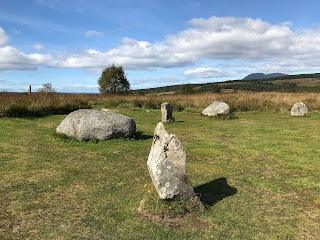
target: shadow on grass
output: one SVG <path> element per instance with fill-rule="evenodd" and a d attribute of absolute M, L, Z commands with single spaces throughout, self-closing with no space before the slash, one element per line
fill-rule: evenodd
<path fill-rule="evenodd" d="M 216 204 L 218 202 L 225 198 L 233 195 L 237 193 L 237 189 L 228 185 L 227 180 L 226 178 L 219 178 L 212 181 L 196 187 L 194 189 L 195 193 L 199 196 L 202 203 L 207 206 L 212 206 Z"/>
<path fill-rule="evenodd" d="M 153 138 L 153 136 L 151 135 L 146 135 L 141 131 L 136 131 L 133 136 L 132 139 L 137 140 L 145 140 Z"/>
<path fill-rule="evenodd" d="M 55 139 L 59 139 L 63 141 L 64 142 L 82 142 L 95 143 L 103 142 L 111 140 L 119 139 L 128 140 L 145 140 L 153 138 L 153 136 L 149 135 L 145 135 L 142 131 L 138 131 L 133 134 L 130 138 L 122 138 L 124 137 L 115 138 L 107 140 L 100 140 L 96 138 L 92 139 L 88 139 L 78 140 L 74 137 L 68 136 L 65 134 L 61 133 L 57 133 L 55 129 L 54 129 L 52 133 L 52 134 Z"/>

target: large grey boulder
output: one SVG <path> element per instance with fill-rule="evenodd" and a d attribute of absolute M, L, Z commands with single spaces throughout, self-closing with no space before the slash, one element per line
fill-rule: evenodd
<path fill-rule="evenodd" d="M 229 114 L 230 112 L 230 108 L 228 104 L 224 102 L 220 101 L 214 101 L 214 102 L 202 111 L 203 116 L 204 115 L 211 116 L 215 116 L 219 114 Z"/>
<path fill-rule="evenodd" d="M 170 104 L 166 102 L 161 104 L 161 115 L 162 113 L 161 120 L 163 122 L 174 122 L 174 119 L 172 115 L 172 108 Z"/>
<path fill-rule="evenodd" d="M 307 112 L 308 114 L 308 110 L 306 106 L 303 102 L 299 102 L 295 103 L 291 109 L 291 116 L 304 116 Z"/>
<path fill-rule="evenodd" d="M 71 137 L 74 137 L 78 140 L 87 140 L 94 139 L 105 140 L 124 137 L 127 138 L 132 136 L 136 129 L 136 125 L 133 119 L 129 117 L 116 113 L 110 111 L 106 111 L 89 109 L 82 109 L 73 112 L 68 115 L 60 124 L 57 128 L 55 132 L 65 134 Z"/>
<path fill-rule="evenodd" d="M 175 134 L 168 134 L 162 122 L 159 122 L 156 127 L 152 145 L 147 164 L 150 175 L 160 198 L 163 199 L 188 200 L 196 197 L 195 193 L 190 181 L 186 168 L 186 154 L 181 142 Z"/>

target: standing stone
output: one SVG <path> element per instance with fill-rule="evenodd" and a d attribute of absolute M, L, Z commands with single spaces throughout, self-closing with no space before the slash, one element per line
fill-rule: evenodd
<path fill-rule="evenodd" d="M 181 142 L 175 134 L 168 134 L 162 122 L 159 122 L 156 127 L 152 145 L 148 159 L 147 164 L 150 175 L 160 198 L 163 199 L 188 200 L 196 197 L 196 195 L 190 181 L 186 168 L 186 154 Z"/>
<path fill-rule="evenodd" d="M 74 137 L 78 140 L 89 140 L 94 139 L 105 140 L 124 137 L 127 138 L 132 136 L 136 130 L 136 126 L 135 122 L 132 118 L 116 113 L 110 111 L 106 111 L 90 109 L 81 109 L 70 113 L 60 124 L 57 128 L 55 132 L 66 134 L 67 136 Z"/>
<path fill-rule="evenodd" d="M 308 110 L 306 106 L 303 102 L 299 102 L 295 103 L 291 109 L 291 116 L 304 116 L 307 112 L 308 114 Z"/>
<path fill-rule="evenodd" d="M 211 116 L 215 116 L 219 114 L 225 114 L 225 115 L 230 113 L 230 108 L 228 104 L 221 101 L 214 101 L 214 102 L 202 111 L 203 116 L 204 115 Z"/>
<path fill-rule="evenodd" d="M 174 122 L 174 118 L 172 116 L 172 108 L 170 104 L 166 102 L 161 104 L 161 115 L 162 113 L 161 121 L 164 122 Z"/>
<path fill-rule="evenodd" d="M 29 84 L 28 93 L 30 96 L 31 92 L 31 84 Z"/>

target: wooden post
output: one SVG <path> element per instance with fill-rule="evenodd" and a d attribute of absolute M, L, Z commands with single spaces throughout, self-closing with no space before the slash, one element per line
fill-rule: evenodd
<path fill-rule="evenodd" d="M 31 93 L 31 84 L 29 84 L 28 94 L 30 95 Z"/>

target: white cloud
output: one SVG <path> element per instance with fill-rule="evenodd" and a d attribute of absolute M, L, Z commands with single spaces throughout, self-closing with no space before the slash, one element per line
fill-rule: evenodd
<path fill-rule="evenodd" d="M 0 71 L 4 71 L 25 70 L 33 70 L 33 71 L 37 70 L 37 67 L 43 65 L 45 66 L 54 62 L 54 61 L 51 55 L 47 54 L 36 54 L 38 53 L 30 54 L 26 54 L 22 52 L 15 48 L 8 46 L 4 46 L 6 47 L 0 47 Z"/>
<path fill-rule="evenodd" d="M 78 85 L 73 85 L 73 87 L 79 88 L 77 87 L 86 88 L 96 88 L 94 89 L 99 88 L 99 85 L 84 85 L 76 84 Z"/>
<path fill-rule="evenodd" d="M 258 59 L 265 58 L 287 54 L 288 48 L 292 45 L 296 35 L 288 28 L 287 24 L 279 25 L 272 25 L 259 19 L 241 18 L 226 17 L 228 18 L 212 17 L 206 20 L 202 19 L 193 19 L 188 22 L 194 27 L 183 31 L 176 35 L 168 37 L 167 42 L 174 47 L 174 51 L 194 58 L 225 59 Z"/>
<path fill-rule="evenodd" d="M 107 66 L 112 64 L 121 65 L 127 70 L 151 70 L 159 68 L 170 68 L 187 66 L 201 59 L 210 59 L 218 61 L 236 60 L 241 67 L 248 69 L 247 63 L 251 61 L 257 63 L 264 63 L 257 67 L 267 73 L 272 69 L 278 72 L 312 71 L 317 69 L 320 65 L 320 29 L 294 31 L 290 29 L 290 23 L 286 22 L 282 24 L 273 25 L 260 19 L 229 17 L 212 17 L 208 19 L 195 18 L 188 21 L 191 27 L 174 35 L 167 36 L 164 41 L 154 43 L 127 38 L 123 39 L 121 44 L 117 47 L 103 51 L 92 49 L 75 54 L 58 54 L 54 57 L 47 54 L 27 54 L 9 46 L 9 37 L 0 27 L 0 70 L 6 71 L 15 70 L 33 70 L 40 66 L 63 68 L 79 68 L 86 69 L 93 73 L 100 73 Z M 220 69 L 207 67 L 186 71 L 185 75 L 189 77 L 211 77 L 225 76 L 229 74 Z M 104 33 L 93 30 L 84 33 L 88 37 L 101 37 Z"/>
<path fill-rule="evenodd" d="M 203 66 L 205 67 L 200 67 L 192 70 L 188 70 L 184 72 L 184 75 L 188 78 L 208 78 L 221 77 L 234 76 L 238 73 L 233 72 L 233 73 L 226 72 L 218 68 L 209 67 L 207 66 Z"/>
<path fill-rule="evenodd" d="M 181 66 L 192 62 L 191 59 L 186 59 L 171 52 L 170 47 L 162 44 L 154 44 L 144 41 L 139 41 L 128 38 L 124 38 L 121 46 L 103 52 L 91 49 L 82 54 L 74 55 L 68 57 L 59 63 L 59 67 L 76 68 L 100 68 L 102 69 L 108 65 L 114 64 L 119 65 L 123 65 L 126 69 L 133 70 L 148 70 L 156 68 L 167 68 Z"/>
<path fill-rule="evenodd" d="M 101 32 L 93 30 L 90 30 L 84 33 L 85 38 L 86 37 L 94 37 L 99 38 L 104 36 L 103 32 Z"/>
<path fill-rule="evenodd" d="M 43 45 L 39 44 L 35 44 L 31 47 L 33 47 L 33 49 L 40 51 L 44 51 L 45 49 Z"/>
<path fill-rule="evenodd" d="M 10 39 L 4 30 L 0 27 L 0 47 L 5 46 L 7 46 L 9 44 L 10 40 Z"/>
<path fill-rule="evenodd" d="M 175 35 L 168 36 L 163 42 L 153 43 L 128 38 L 124 38 L 121 45 L 115 48 L 104 51 L 100 51 L 92 49 L 82 54 L 69 56 L 60 63 L 60 67 L 77 68 L 97 68 L 101 69 L 107 65 L 114 64 L 122 65 L 128 70 L 143 70 L 159 68 L 168 68 L 186 66 L 201 59 L 227 60 L 234 59 L 249 61 L 269 61 L 270 64 L 277 65 L 277 61 L 289 58 L 298 60 L 301 66 L 311 58 L 319 65 L 320 61 L 317 56 L 320 54 L 320 30 L 310 30 L 302 32 L 290 30 L 290 23 L 286 22 L 278 25 L 272 25 L 259 19 L 227 17 L 212 17 L 208 19 L 193 19 L 188 22 L 192 27 Z"/>

